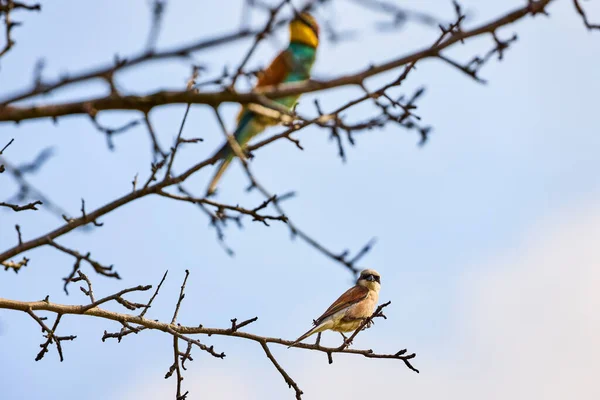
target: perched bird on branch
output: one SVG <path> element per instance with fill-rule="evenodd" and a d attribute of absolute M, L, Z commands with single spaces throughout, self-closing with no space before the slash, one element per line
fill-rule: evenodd
<path fill-rule="evenodd" d="M 310 330 L 301 336 L 293 343 L 288 348 L 293 346 L 312 335 L 327 330 L 331 330 L 339 332 L 346 339 L 342 332 L 350 332 L 356 330 L 364 320 L 372 315 L 378 302 L 380 287 L 380 274 L 376 271 L 372 269 L 366 269 L 361 272 L 355 285 L 344 293 L 317 319 L 313 321 L 314 327 Z"/>
<path fill-rule="evenodd" d="M 316 57 L 316 52 L 319 42 L 319 28 L 315 19 L 309 13 L 299 13 L 289 24 L 290 42 L 288 48 L 281 52 L 264 71 L 260 74 L 256 87 L 262 87 L 287 83 L 304 81 L 310 78 L 310 73 Z M 243 150 L 246 146 L 249 140 L 261 132 L 268 126 L 277 124 L 278 119 L 259 114 L 250 110 L 248 106 L 243 106 L 238 115 L 236 129 L 233 135 Z M 208 187 L 207 194 L 211 194 L 215 192 L 217 185 L 223 174 L 235 156 L 229 144 L 225 143 L 216 154 L 223 159 Z M 289 111 L 298 101 L 299 95 L 284 97 L 273 100 Z"/>

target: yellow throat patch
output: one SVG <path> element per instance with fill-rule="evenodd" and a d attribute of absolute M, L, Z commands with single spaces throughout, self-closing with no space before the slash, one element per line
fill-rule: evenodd
<path fill-rule="evenodd" d="M 307 13 L 300 13 L 290 24 L 290 41 L 295 42 L 302 43 L 316 48 L 319 43 L 319 27 L 314 17 Z"/>

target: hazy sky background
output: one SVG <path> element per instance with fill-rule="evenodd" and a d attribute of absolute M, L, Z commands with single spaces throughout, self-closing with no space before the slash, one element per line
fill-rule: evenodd
<path fill-rule="evenodd" d="M 423 61 L 399 93 L 408 93 L 425 84 L 427 91 L 416 112 L 435 129 L 426 147 L 417 147 L 418 135 L 392 126 L 356 136 L 357 147 L 348 147 L 348 163 L 342 164 L 328 132 L 310 128 L 299 134 L 305 152 L 283 140 L 257 152 L 251 168 L 271 192 L 297 191 L 298 196 L 284 205 L 289 216 L 300 227 L 335 251 L 357 250 L 374 235 L 379 243 L 360 264 L 382 273 L 381 301 L 392 300 L 387 319 L 359 336 L 354 346 L 392 353 L 404 347 L 417 353 L 415 374 L 399 362 L 338 355 L 330 366 L 324 354 L 272 346 L 273 353 L 304 391 L 306 399 L 360 398 L 377 392 L 383 397 L 494 399 L 598 399 L 597 376 L 600 367 L 599 266 L 600 258 L 600 138 L 597 106 L 600 33 L 588 33 L 569 1 L 559 0 L 549 8 L 552 17 L 528 18 L 499 32 L 504 39 L 517 32 L 520 38 L 500 63 L 493 61 L 481 73 L 490 83 L 483 86 L 438 61 Z M 102 263 L 115 265 L 124 280 L 114 281 L 90 274 L 97 297 L 139 284 L 157 284 L 166 268 L 170 275 L 148 316 L 169 320 L 185 270 L 191 270 L 179 322 L 226 328 L 231 318 L 260 317 L 247 331 L 290 339 L 297 337 L 352 282 L 350 274 L 300 241 L 290 241 L 287 226 L 273 222 L 271 229 L 247 220 L 244 230 L 228 229 L 227 242 L 237 253 L 233 259 L 221 249 L 204 215 L 193 206 L 149 197 L 100 218 L 106 225 L 90 232 L 73 232 L 56 241 L 91 254 Z M 118 331 L 119 324 L 73 316 L 63 317 L 58 334 L 77 334 L 76 341 L 63 344 L 65 361 L 60 363 L 54 349 L 40 362 L 33 361 L 43 339 L 35 322 L 23 313 L 0 310 L 0 380 L 3 398 L 172 399 L 176 381 L 162 379 L 172 361 L 172 339 L 161 333 L 145 332 L 118 342 L 100 342 L 103 330 Z M 0 141 L 16 140 L 4 155 L 13 163 L 29 161 L 44 147 L 53 146 L 56 155 L 30 181 L 60 205 L 77 215 L 83 196 L 89 211 L 129 191 L 134 174 L 147 175 L 151 155 L 144 126 L 115 137 L 116 151 L 108 151 L 105 138 L 83 117 L 69 117 L 54 125 L 48 120 L 1 126 Z M 29 84 L 36 59 L 45 57 L 47 78 L 112 61 L 115 52 L 124 56 L 138 52 L 145 44 L 150 18 L 147 2 L 80 2 L 43 0 L 43 13 L 14 15 L 26 24 L 15 31 L 17 45 L 1 62 L 0 87 L 3 94 Z M 291 399 L 294 395 L 257 344 L 236 339 L 199 337 L 228 355 L 223 361 L 196 350 L 183 382 L 192 399 Z M 319 78 L 335 76 L 418 49 L 434 41 L 438 31 L 410 22 L 404 30 L 378 33 L 373 23 L 389 20 L 382 14 L 368 12 L 343 0 L 318 12 L 317 19 L 333 18 L 342 30 L 356 31 L 355 40 L 321 46 L 313 74 Z M 87 301 L 74 284 L 69 297 L 62 292 L 62 279 L 72 269 L 72 258 L 46 247 L 26 254 L 32 261 L 20 274 L 0 273 L 0 297 L 35 301 L 49 294 L 51 301 L 76 304 Z M 241 1 L 225 0 L 217 2 L 170 1 L 158 45 L 162 48 L 238 29 L 241 18 Z M 117 78 L 121 89 L 141 93 L 161 88 L 182 88 L 189 74 L 188 62 L 175 61 L 126 72 Z M 177 171 L 212 153 L 223 139 L 209 107 L 194 106 L 183 135 L 204 138 L 204 143 L 187 147 L 176 165 Z M 43 211 L 17 213 L 1 212 L 0 241 L 3 250 L 16 244 L 15 223 L 19 223 L 26 240 L 60 226 L 63 221 Z M 223 179 L 218 200 L 255 207 L 261 197 L 243 192 L 248 183 L 238 164 Z M 193 56 L 217 75 L 224 64 L 236 67 L 250 44 L 249 40 Z M 150 115 L 164 147 L 173 143 L 185 106 L 168 106 Z M 522 6 L 525 1 L 462 2 L 471 13 L 470 27 Z M 304 96 L 299 109 L 313 114 L 312 100 L 317 97 L 328 111 L 361 94 L 355 87 Z M 407 1 L 402 4 L 447 19 L 454 17 L 451 1 Z M 288 40 L 284 31 L 275 39 L 262 44 L 250 65 L 265 65 Z M 102 94 L 106 89 L 101 82 L 59 92 L 44 102 Z M 461 61 L 486 52 L 492 41 L 485 37 L 449 52 Z M 131 113 L 99 114 L 101 123 L 117 126 L 131 118 Z M 187 186 L 202 193 L 212 169 L 192 178 Z M 2 200 L 16 189 L 7 173 L 0 175 Z M 365 119 L 373 109 L 363 105 L 347 113 L 349 120 Z M 584 2 L 591 20 L 600 20 L 600 4 Z M 223 107 L 231 128 L 237 107 Z M 326 344 L 339 344 L 339 335 L 331 333 L 323 337 Z M 394 74 L 368 82 L 374 88 Z M 257 25 L 265 16 L 256 12 L 254 20 Z"/>

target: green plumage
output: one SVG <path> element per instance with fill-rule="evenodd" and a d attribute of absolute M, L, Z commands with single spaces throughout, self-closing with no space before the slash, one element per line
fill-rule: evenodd
<path fill-rule="evenodd" d="M 291 42 L 289 46 L 283 53 L 283 58 L 285 61 L 281 66 L 286 69 L 282 75 L 283 79 L 273 82 L 268 83 L 273 84 L 288 83 L 302 81 L 309 79 L 312 67 L 314 63 L 316 55 L 316 48 L 300 43 Z M 234 136 L 242 148 L 245 148 L 249 141 L 255 136 L 262 132 L 268 126 L 273 124 L 272 120 L 261 115 L 258 115 L 244 107 L 241 113 L 238 124 L 234 133 Z M 229 146 L 226 142 L 223 147 L 216 154 L 223 160 L 209 186 L 208 191 L 209 195 L 214 192 L 219 181 L 225 171 L 235 156 Z M 296 95 L 273 100 L 290 110 L 297 102 L 300 96 Z M 273 65 L 274 69 L 278 66 Z"/>

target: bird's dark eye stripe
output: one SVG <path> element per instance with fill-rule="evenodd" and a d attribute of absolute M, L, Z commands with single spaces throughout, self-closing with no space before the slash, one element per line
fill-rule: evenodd
<path fill-rule="evenodd" d="M 375 281 L 379 283 L 380 283 L 380 276 L 375 275 L 371 274 L 367 274 L 369 275 L 365 275 L 361 276 L 361 279 L 366 279 L 371 278 Z"/>

